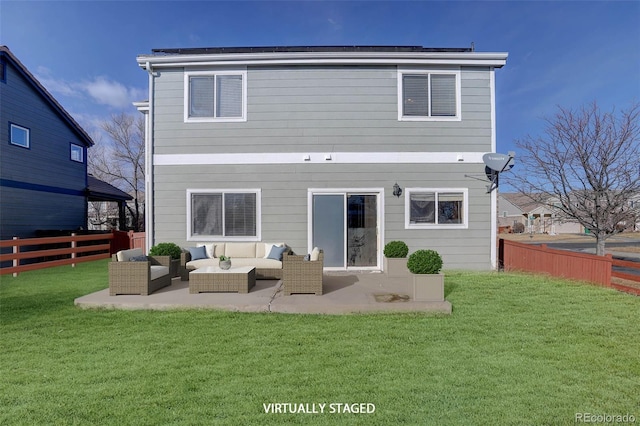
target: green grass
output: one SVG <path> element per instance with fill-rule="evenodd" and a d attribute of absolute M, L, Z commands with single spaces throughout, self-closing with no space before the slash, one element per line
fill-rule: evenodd
<path fill-rule="evenodd" d="M 630 414 L 640 421 L 640 298 L 588 285 L 520 274 L 446 272 L 446 297 L 453 305 L 453 315 L 393 314 L 331 316 L 241 313 L 199 310 L 149 311 L 80 310 L 73 305 L 74 298 L 107 287 L 106 260 L 21 274 L 18 278 L 3 275 L 0 288 L 0 424 L 22 425 L 47 424 L 179 425 L 216 424 L 461 424 L 574 424 L 576 413 Z M 312 403 L 374 403 L 374 414 L 266 414 L 262 405 L 273 402 Z"/>

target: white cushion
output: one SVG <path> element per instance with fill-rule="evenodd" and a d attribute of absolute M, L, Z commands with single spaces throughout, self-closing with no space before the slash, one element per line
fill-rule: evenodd
<path fill-rule="evenodd" d="M 150 268 L 150 280 L 154 280 L 163 276 L 169 274 L 169 267 L 158 265 L 151 265 Z"/>
<path fill-rule="evenodd" d="M 117 252 L 116 257 L 118 261 L 129 261 L 131 257 L 142 256 L 143 254 L 142 249 L 138 248 L 133 249 L 125 250 L 124 250 Z"/>
<path fill-rule="evenodd" d="M 252 243 L 226 243 L 225 252 L 225 256 L 232 258 L 250 258 L 256 258 L 256 243 L 250 242 Z"/>
<path fill-rule="evenodd" d="M 241 258 L 237 257 L 231 259 L 232 266 L 252 266 L 257 268 L 274 269 L 282 269 L 282 262 L 277 260 L 260 258 Z M 197 269 L 208 266 L 218 266 L 220 260 L 216 259 L 200 259 L 198 260 L 186 262 L 186 267 L 190 269 Z"/>
<path fill-rule="evenodd" d="M 310 261 L 318 261 L 319 257 L 320 251 L 318 247 L 314 247 L 311 253 L 310 257 Z"/>
<path fill-rule="evenodd" d="M 282 262 L 273 259 L 255 258 L 239 258 L 233 259 L 232 257 L 232 266 L 252 266 L 257 268 L 272 269 L 282 269 Z"/>

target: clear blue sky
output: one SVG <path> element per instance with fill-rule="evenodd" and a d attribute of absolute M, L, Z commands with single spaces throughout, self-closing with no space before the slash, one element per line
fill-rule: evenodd
<path fill-rule="evenodd" d="M 147 74 L 136 66 L 136 55 L 151 53 L 152 48 L 290 45 L 419 45 L 427 47 L 469 47 L 473 41 L 477 51 L 509 52 L 507 65 L 496 72 L 498 152 L 514 150 L 514 139 L 540 133 L 543 124 L 540 117 L 553 115 L 557 106 L 574 107 L 596 100 L 603 109 L 623 108 L 640 99 L 640 1 L 536 2 L 517 1 L 463 2 L 412 1 L 408 2 L 364 1 L 317 2 L 313 1 L 246 2 L 98 1 L 0 1 L 0 43 L 8 46 L 12 51 L 89 133 L 93 133 L 97 123 L 120 111 L 136 113 L 131 102 L 147 99 Z"/>

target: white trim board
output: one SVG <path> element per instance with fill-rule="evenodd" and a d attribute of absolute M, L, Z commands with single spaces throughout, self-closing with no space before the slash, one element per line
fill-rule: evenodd
<path fill-rule="evenodd" d="M 317 163 L 356 164 L 408 164 L 412 163 L 427 164 L 462 163 L 483 164 L 482 157 L 486 152 L 330 152 L 322 153 L 316 152 L 310 153 L 296 152 L 294 153 L 245 153 L 157 154 L 153 155 L 153 164 L 157 166 L 192 165 L 230 165 L 253 164 L 292 164 Z"/>

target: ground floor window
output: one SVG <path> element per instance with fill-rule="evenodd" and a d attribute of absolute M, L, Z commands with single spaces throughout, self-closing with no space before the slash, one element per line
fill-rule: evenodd
<path fill-rule="evenodd" d="M 187 190 L 187 202 L 188 240 L 260 240 L 260 218 L 261 190 L 218 190 L 212 189 L 210 190 Z"/>
<path fill-rule="evenodd" d="M 405 202 L 405 228 L 409 229 L 418 228 L 467 228 L 468 224 L 468 192 L 467 188 L 443 189 L 417 188 L 407 188 Z"/>

